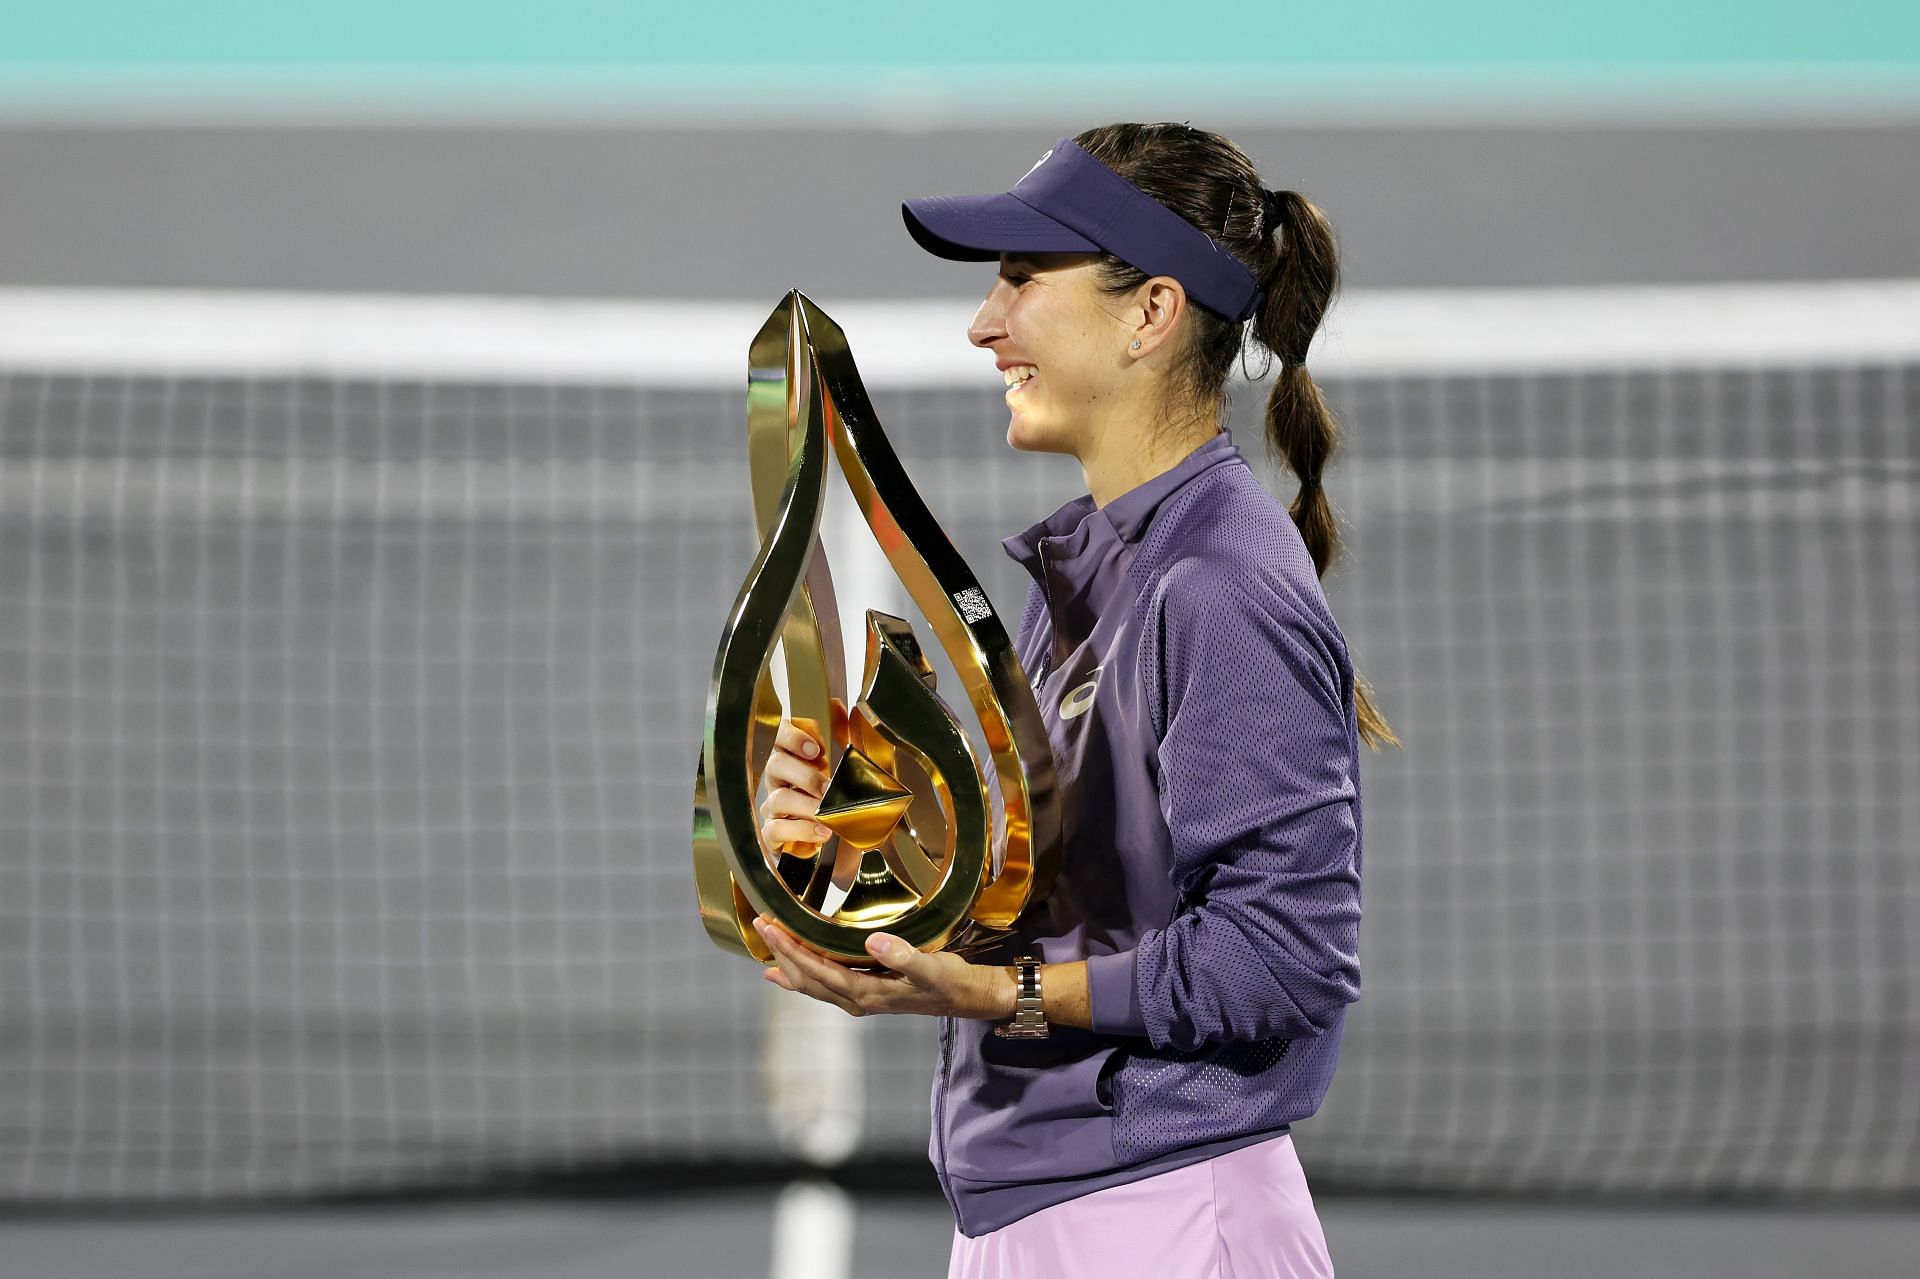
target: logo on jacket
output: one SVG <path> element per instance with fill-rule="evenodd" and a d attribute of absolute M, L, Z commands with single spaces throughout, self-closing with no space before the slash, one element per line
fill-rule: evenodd
<path fill-rule="evenodd" d="M 1092 678 L 1070 690 L 1063 696 L 1059 704 L 1059 715 L 1063 720 L 1074 718 L 1091 709 L 1094 703 L 1098 675 L 1104 664 L 1094 667 L 1091 673 Z"/>

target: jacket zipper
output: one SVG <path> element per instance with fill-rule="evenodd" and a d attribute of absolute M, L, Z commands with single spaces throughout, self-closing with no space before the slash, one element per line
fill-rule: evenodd
<path fill-rule="evenodd" d="M 944 1194 L 958 1219 L 959 1207 L 951 1186 L 946 1166 L 945 1118 L 947 1094 L 950 1087 L 952 1019 L 942 1017 L 939 1046 L 940 1085 L 934 1109 L 933 1126 L 938 1157 L 935 1170 Z M 1040 579 L 1047 613 L 1048 639 L 1042 654 L 1039 673 L 1033 683 L 1036 694 L 1049 673 L 1057 630 L 1053 611 L 1045 557 L 1046 540 L 1042 539 L 1038 544 L 1041 572 Z"/>
<path fill-rule="evenodd" d="M 946 1167 L 945 1118 L 945 1104 L 949 1085 L 952 1019 L 943 1017 L 941 1023 L 939 1056 L 940 1060 L 940 1088 L 937 1095 L 933 1125 L 938 1154 L 935 1169 L 943 1192 L 958 1219 L 959 1209 L 953 1194 Z"/>
<path fill-rule="evenodd" d="M 1042 538 L 1037 544 L 1041 572 L 1040 577 L 1047 614 L 1048 626 L 1047 643 L 1042 655 L 1039 674 L 1033 685 L 1036 693 L 1049 673 L 1053 650 L 1058 638 L 1058 626 L 1051 602 L 1049 576 L 1046 561 L 1046 539 Z"/>

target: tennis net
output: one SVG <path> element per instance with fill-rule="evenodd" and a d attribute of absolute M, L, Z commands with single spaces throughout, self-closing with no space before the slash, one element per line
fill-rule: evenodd
<path fill-rule="evenodd" d="M 704 938 L 687 851 L 694 761 L 713 646 L 754 551 L 743 431 L 746 344 L 768 305 L 0 291 L 0 1195 L 16 1201 L 163 1200 L 417 1188 L 506 1173 L 765 1156 L 765 983 Z M 1350 1010 L 1341 1071 L 1321 1113 L 1295 1131 L 1318 1188 L 1910 1197 L 1920 1183 L 1920 282 L 1367 294 L 1342 297 L 1308 360 L 1344 428 L 1326 483 L 1348 541 L 1325 586 L 1357 660 L 1406 747 L 1362 759 L 1367 811 L 1361 1001 Z M 1072 460 L 1009 451 L 999 379 L 963 335 L 971 303 L 824 304 L 846 328 L 881 417 L 913 480 L 1005 613 L 1027 580 L 997 544 L 1081 489 Z M 935 1037 L 920 1018 L 859 1022 L 858 1160 L 922 1153 Z M 1264 382 L 1236 388 L 1234 436 L 1277 495 L 1293 494 L 1260 443 Z M 913 617 L 904 599 L 843 601 Z"/>

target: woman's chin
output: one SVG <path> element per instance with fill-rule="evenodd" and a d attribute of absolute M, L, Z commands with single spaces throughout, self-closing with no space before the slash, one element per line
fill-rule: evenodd
<path fill-rule="evenodd" d="M 1017 409 L 1012 415 L 1007 432 L 1007 442 L 1013 448 L 1024 451 L 1054 451 L 1048 441 L 1044 431 L 1035 427 Z"/>

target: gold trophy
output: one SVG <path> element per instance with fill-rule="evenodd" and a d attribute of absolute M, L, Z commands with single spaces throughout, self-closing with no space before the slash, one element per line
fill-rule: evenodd
<path fill-rule="evenodd" d="M 761 547 L 729 614 L 712 669 L 694 797 L 693 858 L 700 913 L 708 935 L 722 948 L 774 961 L 751 922 L 764 911 L 810 947 L 854 968 L 882 968 L 864 949 L 867 936 L 883 930 L 921 949 L 976 954 L 1001 941 L 1023 910 L 1051 890 L 1061 859 L 1061 825 L 1053 757 L 1039 709 L 1007 632 L 976 579 L 910 484 L 873 411 L 842 329 L 799 290 L 790 290 L 750 343 L 747 405 L 751 485 Z M 959 675 L 985 740 L 992 776 L 984 775 L 962 725 L 934 690 L 935 676 L 908 621 L 868 608 L 861 695 L 837 721 L 831 703 L 846 704 L 844 655 L 833 587 L 819 528 L 826 495 L 828 441 L 864 520 Z M 816 819 L 835 833 L 823 844 L 764 845 L 756 803 L 761 774 L 783 717 L 814 730 L 826 744 L 829 779 Z M 777 644 L 781 648 L 793 714 L 782 707 L 769 670 Z M 994 803 L 1000 804 L 1004 839 L 995 838 Z"/>

